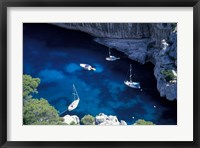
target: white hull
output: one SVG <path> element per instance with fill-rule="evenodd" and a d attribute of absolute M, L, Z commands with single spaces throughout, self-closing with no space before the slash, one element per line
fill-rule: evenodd
<path fill-rule="evenodd" d="M 129 86 L 130 87 L 140 89 L 141 87 L 139 82 L 136 82 L 124 81 L 125 85 Z"/>
<path fill-rule="evenodd" d="M 110 61 L 114 61 L 120 59 L 119 57 L 111 56 L 105 58 L 107 59 L 105 60 Z"/>
<path fill-rule="evenodd" d="M 93 71 L 97 70 L 90 65 L 88 64 L 80 64 L 81 67 L 85 69 L 90 71 L 91 70 L 95 70 Z"/>
<path fill-rule="evenodd" d="M 68 111 L 71 111 L 75 109 L 75 107 L 76 109 L 79 103 L 80 99 L 78 97 L 78 99 L 73 101 L 68 107 Z"/>

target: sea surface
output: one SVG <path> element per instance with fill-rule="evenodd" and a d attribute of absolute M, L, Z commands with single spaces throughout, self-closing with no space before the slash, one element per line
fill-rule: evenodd
<path fill-rule="evenodd" d="M 165 98 L 160 96 L 156 86 L 156 80 L 153 74 L 153 70 L 154 66 L 150 63 L 144 64 L 140 64 L 131 60 L 124 54 L 114 49 L 111 50 L 113 55 L 121 58 L 122 59 L 112 62 L 106 61 L 105 59 L 108 55 L 108 48 L 93 41 L 94 37 L 79 31 L 69 30 L 48 24 L 34 23 L 23 23 L 23 73 L 31 75 L 33 77 L 37 77 L 41 79 L 41 82 L 38 88 L 38 94 L 33 96 L 36 98 L 44 98 L 48 100 L 50 104 L 58 110 L 63 117 L 66 114 L 79 116 L 79 119 L 88 114 L 95 116 L 101 113 L 108 115 L 115 115 L 120 120 L 125 120 L 129 125 L 133 124 L 136 120 L 141 119 L 154 122 L 155 124 L 162 125 L 177 125 L 177 101 L 169 101 Z M 125 78 L 126 80 L 130 64 L 132 64 L 133 70 L 133 80 L 141 83 L 142 91 L 128 87 L 124 83 Z M 72 89 L 74 83 L 80 98 L 80 102 L 77 108 L 70 112 L 66 110 L 68 106 L 73 100 Z M 86 63 L 91 65 L 96 68 L 96 71 L 88 71 L 79 66 L 80 63 Z"/>

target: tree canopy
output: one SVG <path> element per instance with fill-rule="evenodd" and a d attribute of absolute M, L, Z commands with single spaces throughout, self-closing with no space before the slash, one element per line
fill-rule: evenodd
<path fill-rule="evenodd" d="M 29 75 L 25 75 L 27 74 L 23 75 L 23 98 L 30 96 L 32 93 L 37 93 L 37 88 L 40 83 L 40 79 L 38 78 L 33 78 Z"/>
<path fill-rule="evenodd" d="M 23 124 L 26 125 L 53 125 L 64 124 L 63 121 L 64 121 L 62 117 L 59 117 L 58 111 L 52 106 L 50 105 L 46 99 L 42 98 L 40 99 L 32 98 L 31 94 L 36 93 L 37 93 L 37 88 L 40 82 L 40 79 L 38 78 L 33 78 L 29 75 L 23 75 L 23 96 L 24 100 L 23 107 Z"/>
<path fill-rule="evenodd" d="M 25 103 L 23 110 L 23 123 L 26 125 L 30 125 L 36 124 L 43 125 L 46 124 L 44 125 L 54 124 L 52 125 L 62 124 L 63 119 L 59 117 L 58 112 L 54 107 L 49 104 L 47 100 L 42 98 L 43 99 L 31 99 Z"/>

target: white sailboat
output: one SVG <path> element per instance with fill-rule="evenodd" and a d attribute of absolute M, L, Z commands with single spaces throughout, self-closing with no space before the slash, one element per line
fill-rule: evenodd
<path fill-rule="evenodd" d="M 106 60 L 109 61 L 114 61 L 120 59 L 119 57 L 114 57 L 116 56 L 111 55 L 111 51 L 109 47 L 109 57 L 106 57 Z"/>
<path fill-rule="evenodd" d="M 74 101 L 68 106 L 68 111 L 72 111 L 73 110 L 78 106 L 80 99 L 77 92 L 74 84 L 73 85 L 73 93 L 72 93 L 74 97 Z"/>
<path fill-rule="evenodd" d="M 90 65 L 88 64 L 80 64 L 81 67 L 85 69 L 90 71 L 91 70 L 95 71 L 96 69 Z"/>
<path fill-rule="evenodd" d="M 124 81 L 125 85 L 126 85 L 132 88 L 141 89 L 142 91 L 140 84 L 140 82 L 133 82 L 132 79 L 132 66 L 130 63 L 130 71 L 129 80 L 126 80 Z"/>

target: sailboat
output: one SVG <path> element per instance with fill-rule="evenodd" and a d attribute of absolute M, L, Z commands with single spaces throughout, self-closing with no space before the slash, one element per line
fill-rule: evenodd
<path fill-rule="evenodd" d="M 140 82 L 133 82 L 132 79 L 132 66 L 130 63 L 130 71 L 129 80 L 126 80 L 124 81 L 125 85 L 126 85 L 132 88 L 141 89 L 142 91 L 140 84 Z"/>
<path fill-rule="evenodd" d="M 114 61 L 120 59 L 119 57 L 114 57 L 116 56 L 111 55 L 111 51 L 109 47 L 109 57 L 106 57 L 106 60 L 109 61 Z"/>
<path fill-rule="evenodd" d="M 73 93 L 72 93 L 74 97 L 74 101 L 68 106 L 68 111 L 72 111 L 73 110 L 78 106 L 80 99 L 77 92 L 74 84 L 73 85 Z"/>

